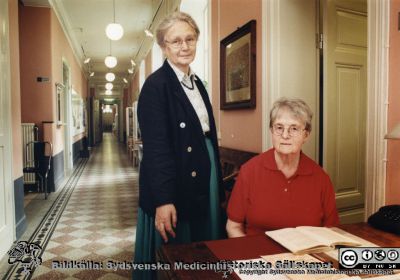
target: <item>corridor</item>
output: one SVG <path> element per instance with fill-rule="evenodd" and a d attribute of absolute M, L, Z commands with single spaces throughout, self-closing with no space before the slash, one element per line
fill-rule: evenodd
<path fill-rule="evenodd" d="M 102 143 L 93 149 L 90 157 L 81 173 L 71 175 L 79 178 L 73 186 L 65 186 L 59 195 L 68 192 L 67 188 L 74 188 L 69 199 L 65 199 L 65 207 L 53 232 L 50 231 L 46 234 L 50 235 L 48 244 L 43 248 L 42 263 L 33 273 L 32 279 L 130 279 L 131 271 L 121 269 L 114 271 L 105 269 L 107 261 L 111 260 L 115 262 L 132 261 L 136 226 L 136 220 L 138 197 L 138 174 L 128 157 L 125 147 L 110 133 L 104 133 Z M 56 264 L 64 261 L 77 261 L 84 265 L 79 268 L 57 268 Z M 104 264 L 103 269 L 84 269 L 82 267 L 91 268 L 96 263 Z M 9 279 L 15 279 L 9 275 Z"/>

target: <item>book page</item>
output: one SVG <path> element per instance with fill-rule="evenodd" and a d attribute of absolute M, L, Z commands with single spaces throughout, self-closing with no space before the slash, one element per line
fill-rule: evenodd
<path fill-rule="evenodd" d="M 338 233 L 348 237 L 356 241 L 361 244 L 361 247 L 378 247 L 378 245 L 373 243 L 369 241 L 352 234 L 341 229 L 334 227 L 333 226 L 332 230 Z M 331 251 L 325 252 L 326 255 L 335 260 L 338 261 L 338 249 L 336 249 Z"/>
<path fill-rule="evenodd" d="M 312 248 L 321 247 L 326 249 L 331 245 L 321 240 L 317 240 L 313 238 L 312 233 L 311 236 L 308 232 L 302 231 L 297 230 L 299 229 L 291 228 L 278 229 L 280 230 L 268 231 L 264 233 L 276 241 L 289 250 L 294 253 L 298 253 L 306 250 Z"/>
<path fill-rule="evenodd" d="M 329 245 L 337 245 L 356 246 L 360 246 L 361 244 L 355 240 L 347 236 L 341 234 L 329 228 L 323 227 L 322 227 L 300 226 L 302 227 L 297 227 L 297 229 L 307 235 L 312 236 L 313 239 L 318 240 L 318 242 Z"/>

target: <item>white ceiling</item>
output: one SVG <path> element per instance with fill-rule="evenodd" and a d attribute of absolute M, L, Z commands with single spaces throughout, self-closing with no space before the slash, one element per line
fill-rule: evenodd
<path fill-rule="evenodd" d="M 119 41 L 110 41 L 105 35 L 105 29 L 108 23 L 113 22 L 113 0 L 24 0 L 23 3 L 28 6 L 45 6 L 52 7 L 59 19 L 69 40 L 73 47 L 75 54 L 87 73 L 90 71 L 96 72 L 94 76 L 90 78 L 90 84 L 101 90 L 104 89 L 105 79 L 105 74 L 110 71 L 116 74 L 117 78 L 114 82 L 114 89 L 121 89 L 124 85 L 122 80 L 124 77 L 129 80 L 127 69 L 132 67 L 130 60 L 133 59 L 137 62 L 142 59 L 144 46 L 148 46 L 152 39 L 145 36 L 144 29 L 148 28 L 151 24 L 154 16 L 159 6 L 164 0 L 115 0 L 115 22 L 120 23 L 124 29 L 124 35 Z M 118 61 L 118 65 L 114 68 L 110 70 L 104 65 L 104 58 L 110 54 L 110 42 L 111 42 L 111 54 L 117 57 Z M 86 56 L 91 58 L 89 65 L 82 64 Z"/>

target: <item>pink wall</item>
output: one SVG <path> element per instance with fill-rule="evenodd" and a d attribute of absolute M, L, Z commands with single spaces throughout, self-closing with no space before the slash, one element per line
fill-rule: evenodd
<path fill-rule="evenodd" d="M 53 11 L 51 11 L 51 55 L 52 77 L 52 86 L 56 83 L 62 83 L 63 81 L 62 73 L 63 61 L 69 66 L 71 75 L 71 81 L 72 87 L 83 99 L 85 101 L 88 94 L 88 89 L 87 80 L 76 58 L 59 22 L 57 17 Z M 54 150 L 54 154 L 56 154 L 64 149 L 64 127 L 53 126 L 54 131 L 53 133 L 54 137 L 53 142 Z M 75 143 L 86 135 L 84 133 L 72 138 Z M 53 103 L 53 115 L 55 120 L 56 113 L 55 100 Z M 55 91 L 55 86 L 53 86 L 53 91 Z"/>
<path fill-rule="evenodd" d="M 261 0 L 250 0 L 246 1 L 236 0 L 218 0 L 216 1 L 211 1 L 212 9 L 212 14 L 211 18 L 212 26 L 211 36 L 212 44 L 212 93 L 213 108 L 217 124 L 221 133 L 221 146 L 248 151 L 257 152 L 262 152 L 262 110 L 261 75 L 262 63 L 261 58 L 262 54 L 261 33 Z M 219 45 L 220 41 L 238 28 L 245 24 L 252 19 L 256 20 L 257 37 L 256 56 L 257 57 L 256 96 L 257 104 L 256 109 L 250 109 L 226 111 L 220 111 L 219 108 L 220 79 L 219 74 Z"/>
<path fill-rule="evenodd" d="M 127 91 L 128 89 L 127 96 L 127 106 L 131 106 L 132 102 L 132 97 L 133 93 L 132 95 L 133 81 L 133 77 L 131 80 L 127 80 L 129 81 Z"/>
<path fill-rule="evenodd" d="M 31 122 L 35 123 L 39 126 L 40 136 L 43 132 L 42 121 L 49 121 L 53 120 L 53 112 L 48 108 L 52 108 L 53 100 L 52 88 L 53 83 L 51 76 L 51 58 L 49 54 L 51 53 L 50 34 L 50 20 L 51 10 L 48 8 L 40 8 L 20 6 L 19 13 L 19 24 L 20 58 L 21 70 L 20 74 L 21 84 L 21 100 L 22 122 Z M 51 78 L 49 82 L 37 82 L 36 79 L 38 76 Z"/>
<path fill-rule="evenodd" d="M 130 82 L 128 90 L 128 106 L 132 106 L 132 103 L 137 100 L 138 96 L 139 82 L 140 73 L 140 69 L 138 67 L 137 70 L 134 75 L 131 79 Z M 152 68 L 152 54 L 151 50 L 150 50 L 147 55 L 144 59 L 145 67 L 145 75 L 146 79 L 153 71 Z"/>
<path fill-rule="evenodd" d="M 126 134 L 126 108 L 130 106 L 128 103 L 128 88 L 123 88 L 122 93 L 122 102 L 123 112 L 122 110 L 123 116 L 123 128 L 122 128 L 124 132 L 124 138 Z"/>
<path fill-rule="evenodd" d="M 51 11 L 51 41 L 52 69 L 53 83 L 62 82 L 62 68 L 63 58 L 69 67 L 70 67 L 72 88 L 80 95 L 85 99 L 87 96 L 87 80 L 76 58 L 59 22 L 57 17 L 53 11 Z"/>
<path fill-rule="evenodd" d="M 389 98 L 388 121 L 388 130 L 390 131 L 394 126 L 396 124 L 400 123 L 400 81 L 398 77 L 400 76 L 400 33 L 398 30 L 398 14 L 400 11 L 400 0 L 391 0 L 391 7 L 390 38 L 389 61 Z M 388 153 L 387 171 L 386 204 L 400 204 L 400 140 L 387 140 L 388 146 L 387 154 Z"/>
<path fill-rule="evenodd" d="M 19 34 L 18 11 L 18 1 L 8 0 L 9 10 L 9 29 L 10 51 L 10 69 L 11 89 L 12 123 L 13 158 L 13 179 L 15 180 L 23 175 L 22 171 L 23 167 L 22 158 L 23 158 L 22 151 L 21 119 L 20 72 L 19 38 L 18 35 Z"/>
<path fill-rule="evenodd" d="M 129 93 L 128 101 L 129 106 L 132 106 L 132 104 L 137 98 L 136 94 L 139 88 L 139 81 L 140 71 L 138 68 L 135 74 L 132 78 L 130 82 Z"/>
<path fill-rule="evenodd" d="M 55 14 L 50 8 L 26 7 L 21 6 L 20 11 L 20 47 L 21 73 L 21 92 L 22 122 L 34 122 L 39 126 L 40 136 L 43 132 L 42 121 L 56 121 L 55 83 L 62 83 L 62 66 L 63 60 L 70 66 L 72 87 L 85 100 L 87 96 L 87 80 L 77 61 Z M 53 154 L 57 154 L 64 149 L 64 136 L 63 127 L 58 127 L 52 124 L 51 131 L 46 132 L 47 137 L 50 137 L 53 144 Z M 38 76 L 48 77 L 51 81 L 42 83 L 35 82 Z M 79 140 L 83 135 L 73 140 Z"/>

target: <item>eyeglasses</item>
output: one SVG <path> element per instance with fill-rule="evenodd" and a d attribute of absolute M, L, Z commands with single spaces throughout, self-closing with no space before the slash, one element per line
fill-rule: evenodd
<path fill-rule="evenodd" d="M 184 40 L 178 39 L 172 40 L 174 41 L 169 41 L 165 40 L 166 43 L 170 44 L 172 48 L 178 49 L 182 48 L 183 42 L 185 42 L 187 46 L 192 47 L 197 43 L 197 38 L 195 37 L 189 37 Z"/>
<path fill-rule="evenodd" d="M 294 125 L 292 125 L 287 128 L 288 134 L 291 137 L 295 137 L 300 135 L 306 129 L 299 128 L 301 127 Z M 275 135 L 280 136 L 284 133 L 286 127 L 280 124 L 276 124 L 272 126 L 272 131 Z"/>

